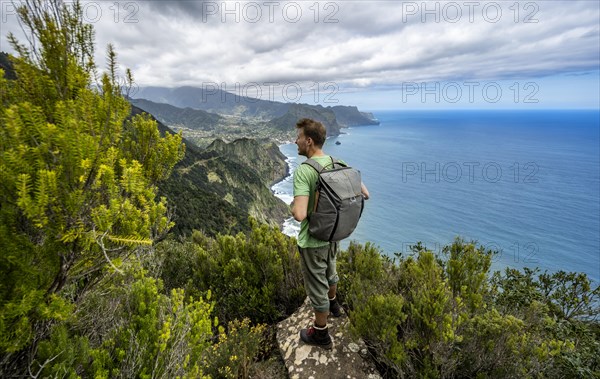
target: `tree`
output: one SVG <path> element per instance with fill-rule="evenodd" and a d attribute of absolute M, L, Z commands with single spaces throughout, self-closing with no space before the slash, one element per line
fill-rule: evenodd
<path fill-rule="evenodd" d="M 117 72 L 116 53 L 108 46 L 108 69 L 96 86 L 97 67 L 93 60 L 93 28 L 82 21 L 82 8 L 78 2 L 68 6 L 61 1 L 26 0 L 18 9 L 19 18 L 27 37 L 27 44 L 22 44 L 11 34 L 8 39 L 19 56 L 13 59 L 17 80 L 5 80 L 0 69 L 0 278 L 0 367 L 5 366 L 27 347 L 35 348 L 36 342 L 45 335 L 49 322 L 69 318 L 72 303 L 107 270 L 119 271 L 119 262 L 141 244 L 151 244 L 165 234 L 173 224 L 168 217 L 166 198 L 156 199 L 156 183 L 168 177 L 175 163 L 184 156 L 180 135 L 160 135 L 156 123 L 146 115 L 130 116 L 130 105 L 123 96 Z M 127 70 L 127 82 L 132 83 L 131 73 Z"/>

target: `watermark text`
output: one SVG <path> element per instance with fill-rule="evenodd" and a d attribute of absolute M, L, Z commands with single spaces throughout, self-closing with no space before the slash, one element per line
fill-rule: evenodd
<path fill-rule="evenodd" d="M 455 2 L 423 1 L 417 2 L 411 1 L 409 2 L 402 2 L 402 23 L 417 22 L 426 23 L 430 22 L 441 23 L 456 23 L 463 22 L 474 23 L 478 22 L 497 23 L 504 19 L 509 19 L 516 23 L 539 23 L 538 15 L 540 8 L 538 3 L 530 1 L 526 2 L 517 2 L 471 1 Z"/>
<path fill-rule="evenodd" d="M 116 1 L 106 2 L 93 1 L 89 2 L 84 2 L 80 3 L 82 14 L 82 21 L 85 23 L 99 23 L 103 18 L 108 18 L 118 24 L 130 24 L 139 23 L 139 16 L 140 8 L 138 2 L 134 1 Z M 18 7 L 13 1 L 1 1 L 0 4 L 1 23 L 7 23 L 11 17 L 18 17 L 17 11 Z M 74 2 L 64 1 L 68 5 Z"/>
<path fill-rule="evenodd" d="M 471 81 L 466 81 L 460 82 L 452 81 L 450 82 L 404 82 L 401 84 L 402 94 L 401 103 L 417 102 L 426 103 L 449 103 L 453 104 L 461 102 L 476 103 L 482 102 L 491 103 L 497 103 L 504 99 L 517 103 L 539 103 L 538 95 L 540 88 L 536 82 L 525 82 L 527 83 L 514 82 L 509 85 L 494 81 L 485 82 Z"/>
<path fill-rule="evenodd" d="M 230 22 L 240 23 L 241 22 L 253 23 L 264 22 L 273 23 L 278 22 L 297 23 L 305 19 L 309 20 L 315 23 L 338 23 L 339 19 L 337 18 L 340 8 L 338 2 L 314 2 L 310 3 L 290 1 L 292 2 L 265 1 L 263 2 L 238 2 L 223 1 L 219 2 L 210 1 L 202 3 L 202 16 L 201 20 L 204 24 L 210 21 L 217 20 L 223 23 Z"/>
<path fill-rule="evenodd" d="M 497 183 L 504 177 L 510 181 L 516 183 L 534 184 L 540 182 L 537 176 L 539 172 L 539 166 L 534 162 L 521 163 L 515 162 L 508 167 L 492 161 L 488 162 L 460 162 L 452 161 L 450 162 L 435 162 L 431 163 L 425 162 L 402 162 L 401 172 L 402 182 L 406 183 L 410 180 L 420 180 L 421 183 L 438 183 L 442 182 L 452 183 L 456 183 L 460 181 L 467 181 L 474 184 L 477 180 L 491 183 Z"/>
<path fill-rule="evenodd" d="M 282 101 L 291 103 L 307 101 L 317 103 L 322 103 L 337 104 L 339 101 L 336 96 L 339 91 L 339 87 L 337 83 L 333 82 L 320 82 L 300 83 L 294 82 L 286 83 L 272 82 L 256 83 L 258 82 L 228 84 L 224 82 L 219 83 L 213 82 L 203 82 L 201 86 L 202 90 L 202 102 L 206 103 L 210 98 L 214 99 L 215 96 L 219 96 L 221 102 L 226 102 L 232 98 L 236 102 L 256 102 L 260 100 L 275 101 Z"/>

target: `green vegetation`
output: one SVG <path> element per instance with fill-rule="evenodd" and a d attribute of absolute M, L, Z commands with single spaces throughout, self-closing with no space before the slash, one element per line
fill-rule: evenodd
<path fill-rule="evenodd" d="M 223 235 L 211 238 L 197 231 L 183 243 L 174 241 L 165 241 L 157 245 L 155 259 L 149 262 L 151 267 L 161 268 L 153 274 L 163 281 L 167 290 L 182 288 L 187 292 L 195 296 L 204 296 L 209 290 L 217 300 L 215 314 L 221 322 L 227 322 L 248 318 L 254 322 L 273 323 L 282 319 L 294 312 L 304 299 L 304 291 L 301 276 L 299 259 L 295 240 L 284 235 L 277 228 L 258 223 L 251 219 L 252 230 L 246 234 L 240 233 L 235 236 Z"/>
<path fill-rule="evenodd" d="M 181 136 L 171 133 L 147 115 L 131 115 L 130 105 L 121 94 L 114 50 L 108 49 L 108 68 L 97 87 L 92 86 L 98 70 L 92 59 L 93 30 L 82 23 L 81 6 L 32 0 L 18 10 L 22 22 L 36 43 L 27 47 L 10 38 L 19 56 L 12 59 L 16 74 L 7 80 L 0 69 L 0 186 L 0 377 L 141 378 L 285 378 L 273 340 L 273 325 L 296 310 L 305 297 L 296 242 L 274 227 L 247 217 L 266 205 L 267 196 L 259 192 L 269 168 L 250 172 L 235 156 L 226 160 L 215 151 L 201 152 L 190 144 L 185 152 Z M 594 288 L 585 275 L 560 272 L 552 274 L 508 269 L 505 273 L 489 274 L 492 253 L 457 239 L 440 258 L 417 244 L 412 256 L 391 260 L 371 245 L 353 245 L 339 257 L 339 297 L 348 308 L 353 331 L 366 340 L 375 359 L 388 377 L 551 377 L 600 377 L 599 287 Z M 181 229 L 173 231 L 172 207 L 175 203 Z M 240 148 L 246 142 L 218 149 Z"/>
<path fill-rule="evenodd" d="M 129 120 L 129 103 L 120 95 L 121 88 L 117 85 L 115 52 L 108 47 L 109 72 L 102 76 L 100 91 L 90 90 L 94 67 L 90 25 L 80 24 L 81 9 L 77 4 L 72 11 L 59 7 L 54 15 L 41 10 L 41 4 L 33 2 L 18 9 L 22 22 L 39 40 L 40 44 L 29 47 L 20 44 L 10 35 L 9 40 L 20 56 L 14 62 L 17 80 L 1 79 L 2 101 L 0 150 L 2 179 L 0 242 L 2 253 L 0 271 L 3 281 L 0 288 L 2 316 L 0 320 L 0 348 L 9 353 L 19 352 L 46 332 L 47 322 L 66 319 L 72 311 L 71 301 L 60 295 L 68 284 L 71 297 L 79 297 L 91 283 L 103 275 L 108 263 L 117 272 L 120 260 L 128 254 L 128 246 L 148 244 L 164 235 L 173 224 L 167 217 L 166 199 L 156 200 L 156 183 L 166 178 L 183 153 L 180 136 L 170 135 L 161 138 L 154 122 L 140 115 Z"/>
<path fill-rule="evenodd" d="M 121 265 L 121 272 L 108 272 L 75 300 L 67 297 L 71 291 L 62 291 L 63 300 L 71 308 L 71 314 L 50 320 L 45 335 L 39 337 L 36 348 L 25 363 L 9 361 L 16 356 L 3 349 L 3 374 L 33 372 L 45 377 L 51 376 L 115 378 L 171 378 L 178 377 L 247 378 L 258 372 L 272 372 L 279 365 L 267 359 L 273 355 L 272 333 L 263 322 L 274 323 L 287 316 L 301 304 L 304 295 L 295 241 L 282 234 L 276 229 L 251 221 L 253 229 L 248 235 L 220 236 L 214 239 L 197 232 L 188 240 L 181 242 L 165 240 L 152 247 L 139 249 Z"/>
<path fill-rule="evenodd" d="M 289 211 L 287 205 L 272 194 L 268 186 L 271 180 L 261 177 L 256 167 L 250 167 L 252 161 L 243 162 L 235 156 L 232 151 L 235 147 L 235 143 L 224 146 L 223 151 L 200 150 L 191 144 L 186 145 L 186 156 L 175 166 L 172 176 L 159 184 L 159 194 L 168 198 L 174 214 L 175 227 L 171 231 L 179 236 L 189 236 L 196 228 L 213 237 L 220 233 L 233 234 L 250 231 L 251 227 L 248 221 L 249 215 L 262 222 L 268 223 L 274 226 L 286 217 Z"/>
<path fill-rule="evenodd" d="M 474 377 L 481 378 L 512 377 L 600 377 L 600 327 L 598 323 L 600 287 L 593 288 L 585 275 L 560 272 L 549 274 L 527 269 L 523 271 L 507 269 L 504 274 L 497 272 L 489 276 L 492 253 L 458 239 L 453 244 L 445 247 L 440 258 L 419 244 L 413 247 L 413 255 L 394 260 L 381 255 L 373 245 L 362 246 L 354 244 L 339 259 L 340 293 L 349 308 L 353 331 L 365 340 L 388 377 L 427 378 Z"/>
<path fill-rule="evenodd" d="M 277 145 L 272 141 L 262 143 L 254 139 L 240 138 L 228 144 L 217 138 L 211 145 L 207 147 L 206 151 L 215 151 L 223 155 L 228 157 L 238 163 L 252 162 L 253 169 L 258 173 L 262 180 L 271 186 L 286 177 L 288 173 L 288 168 L 286 162 L 286 156 L 282 154 Z"/>

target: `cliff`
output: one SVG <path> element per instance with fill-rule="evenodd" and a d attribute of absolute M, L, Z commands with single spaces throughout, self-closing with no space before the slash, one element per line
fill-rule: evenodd
<path fill-rule="evenodd" d="M 379 121 L 375 119 L 372 113 L 360 112 L 356 106 L 335 106 L 330 108 L 334 113 L 339 124 L 345 127 L 355 126 L 370 125 L 379 125 Z"/>
<path fill-rule="evenodd" d="M 235 161 L 242 164 L 246 164 L 251 163 L 252 167 L 269 187 L 285 178 L 289 174 L 289 169 L 286 162 L 286 156 L 281 153 L 277 145 L 271 141 L 263 143 L 249 138 L 241 138 L 230 143 L 226 143 L 220 139 L 215 140 L 212 144 L 207 147 L 205 151 L 217 151 L 221 156 L 226 156 Z"/>
<path fill-rule="evenodd" d="M 267 125 L 271 128 L 293 132 L 296 122 L 301 118 L 310 118 L 323 123 L 326 128 L 328 136 L 336 136 L 340 134 L 341 125 L 337 121 L 336 116 L 332 109 L 323 107 L 319 105 L 314 106 L 305 104 L 292 104 L 285 115 L 271 120 Z"/>

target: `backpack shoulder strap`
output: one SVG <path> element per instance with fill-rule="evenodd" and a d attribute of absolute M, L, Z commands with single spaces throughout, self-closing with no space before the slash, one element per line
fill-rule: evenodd
<path fill-rule="evenodd" d="M 310 158 L 305 161 L 301 164 L 306 164 L 312 167 L 320 174 L 323 170 L 324 168 L 318 162 L 311 158 Z"/>
<path fill-rule="evenodd" d="M 347 164 L 346 164 L 339 160 L 334 158 L 335 157 L 331 157 L 332 163 L 332 168 L 335 168 L 337 164 L 337 166 L 345 167 L 348 167 Z"/>
<path fill-rule="evenodd" d="M 331 164 L 328 164 L 324 167 L 321 165 L 315 160 L 311 158 L 308 159 L 301 164 L 306 164 L 311 166 L 312 167 L 320 174 L 324 169 L 326 167 L 336 168 L 336 166 L 347 167 L 347 164 L 344 163 L 330 156 L 331 160 Z"/>

